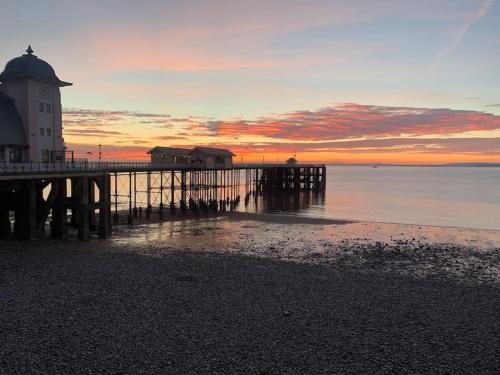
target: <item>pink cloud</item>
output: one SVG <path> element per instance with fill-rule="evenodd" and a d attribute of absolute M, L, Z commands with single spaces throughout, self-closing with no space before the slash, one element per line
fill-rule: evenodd
<path fill-rule="evenodd" d="M 369 137 L 398 137 L 404 135 L 414 136 L 429 135 L 445 135 L 462 133 L 470 131 L 491 130 L 500 129 L 500 116 L 483 112 L 462 110 L 380 106 L 362 105 L 351 103 L 346 103 L 333 107 L 329 107 L 314 111 L 301 111 L 260 118 L 256 120 L 222 121 L 210 121 L 203 126 L 215 136 L 230 136 L 255 135 L 282 139 L 320 141 Z M 203 127 L 198 124 L 191 129 L 201 131 Z"/>

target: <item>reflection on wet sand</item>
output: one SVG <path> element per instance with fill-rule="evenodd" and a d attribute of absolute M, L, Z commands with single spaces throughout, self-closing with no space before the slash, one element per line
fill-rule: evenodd
<path fill-rule="evenodd" d="M 303 211 L 305 212 L 309 210 L 313 207 L 315 207 L 317 216 L 323 208 L 324 210 L 325 200 L 325 193 L 315 191 L 311 192 L 301 192 L 282 194 L 266 194 L 256 198 L 254 207 L 247 210 L 247 212 L 270 213 L 295 214 Z"/>
<path fill-rule="evenodd" d="M 500 247 L 500 231 L 494 230 L 468 229 L 460 228 L 389 223 L 359 222 L 312 218 L 275 214 L 262 214 L 231 212 L 212 217 L 203 217 L 169 221 L 146 225 L 141 225 L 130 228 L 123 226 L 116 229 L 117 238 L 112 241 L 124 241 L 136 243 L 158 244 L 167 243 L 173 246 L 180 244 L 201 248 L 237 241 L 242 235 L 255 237 L 258 241 L 266 242 L 279 240 L 285 238 L 298 243 L 305 237 L 309 238 L 308 244 L 309 248 L 321 246 L 322 241 L 336 243 L 346 240 L 364 243 L 382 242 L 387 243 L 398 241 L 414 241 L 420 244 L 450 244 L 485 249 Z"/>
<path fill-rule="evenodd" d="M 168 222 L 120 229 L 112 243 L 120 250 L 125 245 L 156 256 L 174 251 L 204 253 L 234 254 L 304 263 L 343 265 L 358 268 L 363 272 L 367 270 L 386 273 L 410 274 L 416 277 L 438 276 L 467 278 L 473 275 L 474 282 L 500 282 L 500 231 L 383 223 L 336 221 L 311 218 L 299 218 L 287 215 L 229 213 L 225 216 Z"/>

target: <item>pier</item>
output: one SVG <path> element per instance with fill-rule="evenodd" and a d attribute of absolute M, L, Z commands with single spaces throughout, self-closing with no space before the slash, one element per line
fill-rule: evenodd
<path fill-rule="evenodd" d="M 228 211 L 234 210 L 239 204 L 250 204 L 251 199 L 264 194 L 289 194 L 314 191 L 324 192 L 326 185 L 326 166 L 316 164 L 241 164 L 226 168 L 202 168 L 190 166 L 173 166 L 142 163 L 100 162 L 75 161 L 55 163 L 0 163 L 0 238 L 13 237 L 28 240 L 38 239 L 49 235 L 53 238 L 67 239 L 70 227 L 75 229 L 79 240 L 87 242 L 94 233 L 100 238 L 109 238 L 113 224 L 133 224 L 136 219 L 150 219 L 153 215 L 161 220 L 168 215 L 184 215 L 190 213 Z"/>

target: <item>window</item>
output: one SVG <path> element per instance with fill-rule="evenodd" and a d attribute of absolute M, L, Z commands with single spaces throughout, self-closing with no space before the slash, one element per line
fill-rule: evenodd
<path fill-rule="evenodd" d="M 47 136 L 51 136 L 51 128 L 47 128 L 46 131 Z"/>
<path fill-rule="evenodd" d="M 42 127 L 40 127 L 40 136 L 44 136 L 45 134 L 45 129 Z"/>
<path fill-rule="evenodd" d="M 48 149 L 42 149 L 42 162 L 49 162 L 50 160 L 50 153 Z"/>
<path fill-rule="evenodd" d="M 39 103 L 39 112 L 44 112 L 44 103 Z"/>
<path fill-rule="evenodd" d="M 21 162 L 22 160 L 22 150 L 19 148 L 14 148 L 10 150 L 10 161 L 13 162 Z"/>
<path fill-rule="evenodd" d="M 51 113 L 51 105 L 50 104 L 46 104 L 46 113 Z"/>

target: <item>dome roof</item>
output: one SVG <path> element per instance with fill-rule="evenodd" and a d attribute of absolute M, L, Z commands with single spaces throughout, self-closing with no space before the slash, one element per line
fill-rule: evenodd
<path fill-rule="evenodd" d="M 30 78 L 39 79 L 60 86 L 68 86 L 72 84 L 60 80 L 57 76 L 51 65 L 35 56 L 30 46 L 26 51 L 28 53 L 11 60 L 7 63 L 4 70 L 0 75 L 0 81 L 2 82 L 22 78 Z"/>
<path fill-rule="evenodd" d="M 0 146 L 26 146 L 23 124 L 20 116 L 15 106 L 13 99 L 6 95 L 0 92 L 0 131 L 2 135 L 0 138 Z"/>

